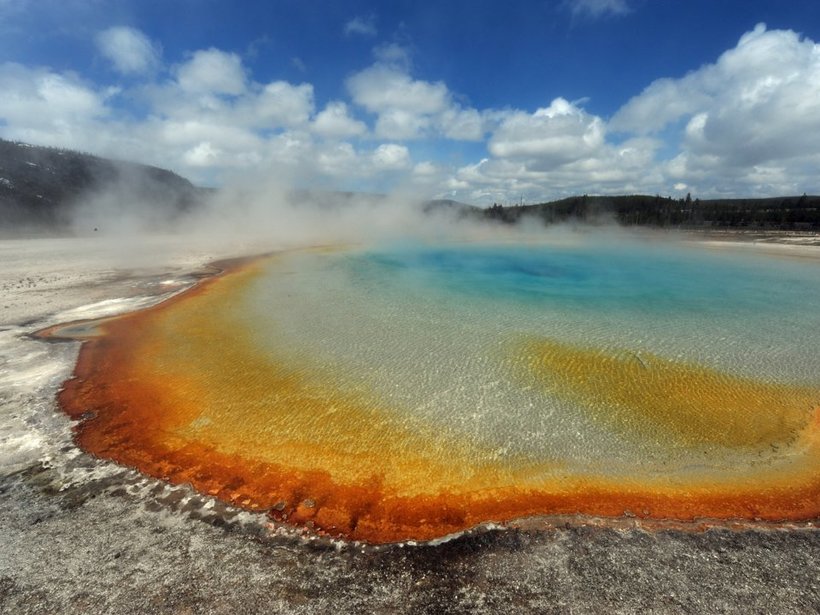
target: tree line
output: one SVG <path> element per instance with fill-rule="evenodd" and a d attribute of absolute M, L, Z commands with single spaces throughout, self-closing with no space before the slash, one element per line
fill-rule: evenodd
<path fill-rule="evenodd" d="M 507 206 L 496 204 L 481 211 L 483 217 L 509 223 L 515 222 L 524 217 L 535 217 L 549 224 L 572 221 L 599 222 L 613 220 L 623 225 L 686 228 L 705 228 L 820 231 L 820 196 L 795 196 L 771 198 L 711 199 L 693 199 L 689 193 L 685 198 L 674 199 L 670 197 L 639 195 L 617 196 L 578 196 L 540 204 Z"/>

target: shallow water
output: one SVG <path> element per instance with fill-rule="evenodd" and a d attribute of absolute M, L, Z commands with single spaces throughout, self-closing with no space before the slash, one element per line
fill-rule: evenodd
<path fill-rule="evenodd" d="M 323 379 L 337 379 L 346 388 L 362 387 L 409 415 L 462 431 L 461 436 L 494 445 L 508 454 L 518 452 L 542 457 L 547 449 L 558 458 L 588 458 L 591 446 L 599 446 L 609 456 L 624 453 L 624 439 L 598 427 L 584 412 L 545 392 L 527 379 L 527 341 L 543 339 L 579 347 L 634 355 L 639 362 L 642 353 L 671 361 L 695 363 L 731 375 L 810 387 L 820 385 L 820 314 L 810 307 L 820 305 L 820 270 L 813 264 L 698 253 L 693 249 L 624 243 L 558 246 L 414 246 L 338 254 L 296 254 L 272 260 L 248 288 L 240 309 L 249 315 L 260 349 L 292 363 L 305 363 Z M 652 446 L 644 441 L 630 445 Z"/>
<path fill-rule="evenodd" d="M 540 513 L 624 514 L 629 508 L 654 517 L 687 516 L 807 518 L 818 514 L 818 409 L 820 405 L 820 316 L 820 270 L 815 263 L 710 253 L 653 243 L 613 242 L 593 237 L 559 244 L 405 245 L 379 249 L 314 250 L 281 254 L 210 284 L 199 293 L 105 328 L 114 347 L 91 346 L 72 407 L 121 405 L 129 411 L 84 423 L 85 446 L 122 461 L 297 523 L 373 541 L 434 537 L 486 520 Z M 106 390 L 104 400 L 88 387 Z"/>

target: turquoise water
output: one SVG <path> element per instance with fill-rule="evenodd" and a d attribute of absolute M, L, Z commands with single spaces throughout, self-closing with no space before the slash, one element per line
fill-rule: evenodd
<path fill-rule="evenodd" d="M 642 246 L 588 246 L 572 249 L 506 246 L 468 246 L 433 248 L 417 247 L 385 252 L 371 252 L 351 259 L 350 266 L 374 277 L 377 283 L 388 286 L 391 281 L 417 283 L 439 291 L 458 293 L 470 298 L 560 309 L 639 311 L 649 313 L 686 313 L 697 310 L 721 314 L 728 303 L 748 316 L 762 307 L 774 308 L 771 292 L 780 294 L 787 310 L 796 309 L 818 299 L 818 286 L 805 283 L 814 275 L 816 283 L 816 268 L 787 264 L 704 256 L 693 251 L 661 249 Z"/>
<path fill-rule="evenodd" d="M 586 237 L 559 244 L 405 245 L 324 253 L 296 252 L 274 259 L 242 298 L 242 311 L 254 328 L 258 347 L 305 375 L 373 398 L 395 413 L 436 423 L 443 432 L 495 449 L 498 456 L 551 457 L 585 465 L 595 458 L 658 461 L 652 442 L 627 440 L 604 429 L 566 401 L 551 398 L 522 377 L 524 358 L 515 350 L 522 339 L 547 338 L 587 348 L 622 349 L 638 356 L 644 352 L 772 382 L 820 385 L 820 266 L 817 261 L 768 257 L 688 246 Z"/>
<path fill-rule="evenodd" d="M 515 328 L 517 322 L 526 319 L 536 332 L 574 342 L 638 345 L 674 359 L 684 349 L 686 357 L 744 374 L 794 381 L 816 382 L 820 371 L 820 266 L 815 262 L 698 250 L 694 247 L 671 247 L 654 244 L 592 242 L 576 246 L 414 246 L 350 256 L 344 264 L 357 287 L 396 298 L 432 294 L 455 311 L 492 311 L 497 327 Z"/>

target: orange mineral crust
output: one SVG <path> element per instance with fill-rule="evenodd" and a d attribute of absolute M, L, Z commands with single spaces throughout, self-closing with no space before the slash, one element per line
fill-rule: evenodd
<path fill-rule="evenodd" d="M 654 519 L 715 519 L 810 520 L 820 517 L 820 393 L 816 390 L 731 378 L 697 365 L 576 348 L 545 340 L 528 340 L 511 351 L 521 354 L 521 379 L 575 404 L 589 416 L 625 439 L 657 438 L 671 449 L 707 458 L 703 464 L 669 462 L 664 470 L 631 469 L 620 462 L 609 467 L 606 459 L 585 468 L 550 456 L 500 456 L 485 444 L 417 416 L 409 417 L 363 387 L 344 388 L 325 371 L 312 370 L 310 360 L 278 359 L 276 349 L 260 350 L 253 324 L 237 297 L 264 272 L 266 260 L 242 265 L 158 306 L 99 324 L 100 335 L 85 342 L 73 377 L 58 397 L 67 414 L 79 420 L 75 436 L 84 450 L 175 483 L 190 483 L 198 490 L 251 510 L 267 511 L 273 518 L 328 534 L 375 543 L 433 539 L 488 521 L 503 521 L 535 515 L 635 516 Z M 729 383 L 732 401 L 725 405 L 718 390 Z M 637 393 L 625 384 L 643 378 Z M 620 409 L 615 414 L 602 411 L 603 406 Z"/>

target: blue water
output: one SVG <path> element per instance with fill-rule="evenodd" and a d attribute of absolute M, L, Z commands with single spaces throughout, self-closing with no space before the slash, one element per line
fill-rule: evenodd
<path fill-rule="evenodd" d="M 543 307 L 591 310 L 618 310 L 681 313 L 700 311 L 719 313 L 732 310 L 734 315 L 752 317 L 761 311 L 788 313 L 820 308 L 820 268 L 817 264 L 744 255 L 701 254 L 697 250 L 638 244 L 602 244 L 578 248 L 504 245 L 486 246 L 467 245 L 440 247 L 414 246 L 386 251 L 374 251 L 351 257 L 351 265 L 386 289 L 408 284 L 463 296 L 472 300 L 500 301 L 511 304 L 522 303 Z"/>
<path fill-rule="evenodd" d="M 543 338 L 615 352 L 647 353 L 773 382 L 820 385 L 820 262 L 634 241 L 610 241 L 588 237 L 564 244 L 513 244 L 410 245 L 332 252 L 295 252 L 277 256 L 238 301 L 259 347 L 277 361 L 318 382 L 336 382 L 341 389 L 358 393 L 403 416 L 415 417 L 507 455 L 544 456 L 545 446 L 553 455 L 582 462 L 593 451 L 619 456 L 639 455 L 651 460 L 648 442 L 626 444 L 559 399 L 553 399 L 522 381 L 527 357 L 521 355 L 521 340 Z"/>

